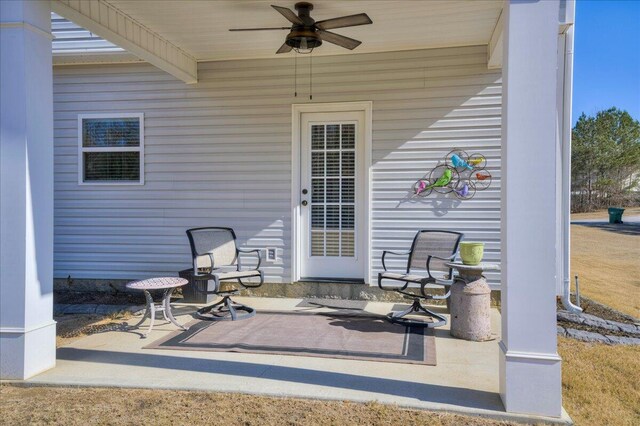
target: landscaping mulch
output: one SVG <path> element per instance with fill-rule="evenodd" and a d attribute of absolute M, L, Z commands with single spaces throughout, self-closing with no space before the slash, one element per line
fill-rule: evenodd
<path fill-rule="evenodd" d="M 112 292 L 98 291 L 89 292 L 67 291 L 56 291 L 54 294 L 54 304 L 85 304 L 108 305 L 146 305 L 144 293 L 140 291 L 133 292 L 117 291 Z M 172 296 L 172 300 L 182 298 L 181 292 L 177 289 Z"/>
<path fill-rule="evenodd" d="M 630 324 L 635 324 L 640 323 L 640 320 L 629 315 L 620 312 L 612 308 L 584 297 L 581 297 L 581 302 L 580 306 L 585 314 L 590 314 L 601 318 L 607 320 Z M 557 310 L 564 310 L 561 300 L 557 300 Z M 572 296 L 571 299 L 574 304 L 576 303 L 575 297 Z"/>

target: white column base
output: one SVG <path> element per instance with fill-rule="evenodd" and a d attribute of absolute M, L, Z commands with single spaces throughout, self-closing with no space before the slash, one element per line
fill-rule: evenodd
<path fill-rule="evenodd" d="M 533 353 L 527 352 L 509 351 L 504 344 L 504 342 L 500 342 L 500 376 L 504 378 L 500 385 L 500 395 L 507 412 L 553 417 L 562 417 L 562 400 L 561 387 L 557 385 L 561 380 L 561 358 L 556 354 Z"/>
<path fill-rule="evenodd" d="M 24 380 L 56 366 L 56 323 L 53 321 L 44 325 L 27 330 L 7 327 L 0 329 L 0 378 L 10 380 Z"/>

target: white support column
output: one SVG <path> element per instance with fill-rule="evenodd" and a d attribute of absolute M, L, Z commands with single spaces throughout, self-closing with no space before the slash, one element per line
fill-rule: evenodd
<path fill-rule="evenodd" d="M 52 318 L 53 302 L 53 119 L 50 2 L 46 0 L 0 1 L 0 140 L 0 379 L 25 379 L 55 366 L 55 323 Z"/>
<path fill-rule="evenodd" d="M 561 360 L 557 353 L 556 314 L 557 263 L 561 257 L 561 249 L 558 245 L 556 219 L 560 203 L 557 197 L 557 132 L 557 49 L 559 2 L 555 0 L 507 0 L 503 11 L 504 19 L 502 150 L 502 339 L 500 346 L 500 391 L 506 410 L 510 412 L 560 417 L 562 413 L 561 401 Z"/>

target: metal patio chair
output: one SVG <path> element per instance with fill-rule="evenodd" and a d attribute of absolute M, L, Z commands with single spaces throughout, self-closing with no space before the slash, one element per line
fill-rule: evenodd
<path fill-rule="evenodd" d="M 239 249 L 236 244 L 236 236 L 233 229 L 224 227 L 204 227 L 190 229 L 186 231 L 190 244 L 193 260 L 193 280 L 208 280 L 210 284 L 204 291 L 198 290 L 206 294 L 216 294 L 222 297 L 220 301 L 200 309 L 195 313 L 199 318 L 210 320 L 237 320 L 249 318 L 255 315 L 255 309 L 233 301 L 230 296 L 238 293 L 238 288 L 222 291 L 220 283 L 224 281 L 236 281 L 245 288 L 255 288 L 261 286 L 264 281 L 263 271 L 259 270 L 262 258 L 258 249 L 247 250 Z M 243 270 L 241 264 L 241 254 L 248 254 L 255 253 L 258 261 L 257 266 Z M 260 278 L 258 283 L 249 283 L 242 281 L 249 278 Z"/>
<path fill-rule="evenodd" d="M 408 326 L 435 327 L 446 325 L 447 321 L 445 317 L 429 310 L 421 304 L 421 299 L 446 299 L 449 303 L 450 287 L 454 282 L 453 270 L 444 264 L 454 260 L 463 234 L 458 232 L 434 230 L 420 230 L 415 236 L 410 250 L 402 252 L 383 251 L 382 258 L 382 265 L 385 271 L 378 274 L 378 284 L 381 289 L 387 291 L 395 291 L 413 299 L 412 306 L 404 311 L 398 311 L 390 312 L 387 316 L 391 322 Z M 405 273 L 395 273 L 387 270 L 385 258 L 388 254 L 400 256 L 408 256 L 407 264 Z M 434 322 L 428 322 L 403 318 L 411 313 L 422 313 L 433 318 Z M 426 292 L 427 287 L 444 286 L 445 295 L 433 295 Z M 404 283 L 396 286 L 383 286 L 382 280 L 387 280 Z"/>

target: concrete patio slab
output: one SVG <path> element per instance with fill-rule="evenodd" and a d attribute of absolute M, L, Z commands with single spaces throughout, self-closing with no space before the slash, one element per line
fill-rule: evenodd
<path fill-rule="evenodd" d="M 27 381 L 31 384 L 151 388 L 248 393 L 275 396 L 367 402 L 372 401 L 420 409 L 439 410 L 521 421 L 543 421 L 553 423 L 570 423 L 570 418 L 552 419 L 506 414 L 499 395 L 498 364 L 498 339 L 486 342 L 470 342 L 450 337 L 448 326 L 435 330 L 436 340 L 437 366 L 295 356 L 147 349 L 142 347 L 176 330 L 170 323 L 159 320 L 149 338 L 141 340 L 139 332 L 111 331 L 88 336 L 58 349 L 56 367 Z M 254 307 L 259 311 L 332 311 L 327 308 L 297 307 L 301 299 L 245 298 L 237 297 L 238 301 Z M 175 304 L 174 314 L 179 323 L 190 322 L 196 306 Z M 371 302 L 365 307 L 368 312 L 385 314 L 392 308 L 392 303 Z M 500 316 L 497 310 L 492 309 L 492 330 L 498 337 L 500 332 Z M 128 323 L 137 322 L 135 318 Z"/>

